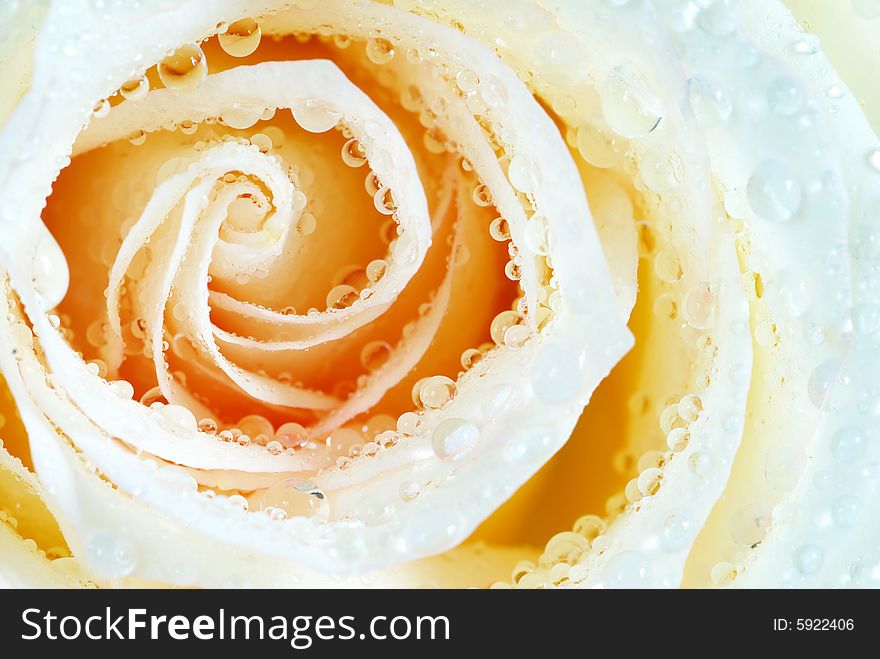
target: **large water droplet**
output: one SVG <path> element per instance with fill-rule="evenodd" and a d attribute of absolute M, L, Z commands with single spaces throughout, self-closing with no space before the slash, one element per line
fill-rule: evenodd
<path fill-rule="evenodd" d="M 266 489 L 261 500 L 261 509 L 277 509 L 283 511 L 287 518 L 298 517 L 307 517 L 319 522 L 327 521 L 330 509 L 325 493 L 311 481 L 295 478 L 288 478 L 279 481 Z"/>
<path fill-rule="evenodd" d="M 603 116 L 611 129 L 624 137 L 631 138 L 644 137 L 657 128 L 662 119 L 664 110 L 662 102 L 654 93 L 646 77 L 629 64 L 625 64 L 612 69 L 602 87 L 601 91 Z"/>
<path fill-rule="evenodd" d="M 802 191 L 801 186 L 792 172 L 786 164 L 777 160 L 767 160 L 760 164 L 753 173 L 747 185 L 747 194 L 750 206 L 757 215 L 767 220 L 780 222 L 790 220 L 800 208 L 802 199 Z"/>
<path fill-rule="evenodd" d="M 258 23 L 249 17 L 230 24 L 225 32 L 217 36 L 221 48 L 228 54 L 235 57 L 245 57 L 253 53 L 259 46 L 261 39 L 261 29 Z"/>
<path fill-rule="evenodd" d="M 432 434 L 432 445 L 437 456 L 445 460 L 456 460 L 464 456 L 478 441 L 480 434 L 479 430 L 475 424 L 461 419 L 447 419 L 439 424 Z"/>
<path fill-rule="evenodd" d="M 157 68 L 160 79 L 166 87 L 186 91 L 196 88 L 207 75 L 208 70 L 206 57 L 200 47 L 195 44 L 185 44 L 160 62 Z"/>

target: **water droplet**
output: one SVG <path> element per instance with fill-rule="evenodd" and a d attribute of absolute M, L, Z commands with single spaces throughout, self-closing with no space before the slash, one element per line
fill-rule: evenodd
<path fill-rule="evenodd" d="M 288 478 L 277 482 L 264 491 L 261 501 L 261 508 L 264 510 L 268 508 L 276 508 L 285 512 L 288 519 L 295 517 L 306 517 L 318 522 L 325 522 L 329 517 L 330 507 L 324 492 L 312 482 L 296 478 Z"/>
<path fill-rule="evenodd" d="M 376 192 L 373 198 L 375 209 L 384 215 L 392 215 L 397 209 L 396 203 L 391 189 L 386 187 L 380 187 Z"/>
<path fill-rule="evenodd" d="M 859 458 L 864 452 L 866 444 L 864 436 L 860 428 L 854 427 L 846 427 L 837 431 L 834 436 L 831 443 L 831 450 L 833 455 L 836 460 L 844 464 L 853 462 Z"/>
<path fill-rule="evenodd" d="M 133 572 L 137 563 L 137 551 L 132 542 L 112 532 L 106 531 L 100 531 L 93 534 L 87 542 L 86 550 L 89 566 L 96 574 L 109 579 L 117 579 L 127 576 Z"/>
<path fill-rule="evenodd" d="M 648 188 L 656 192 L 665 192 L 677 186 L 683 178 L 683 162 L 678 152 L 662 145 L 651 147 L 643 156 L 639 165 L 639 170 L 643 181 Z"/>
<path fill-rule="evenodd" d="M 797 318 L 803 315 L 809 308 L 812 302 L 812 291 L 807 277 L 797 269 L 786 267 L 775 274 L 765 287 L 764 292 L 764 297 L 771 312 L 785 318 Z"/>
<path fill-rule="evenodd" d="M 391 42 L 383 38 L 374 38 L 368 40 L 366 46 L 366 54 L 369 60 L 376 64 L 384 64 L 389 62 L 395 57 L 395 50 Z"/>
<path fill-rule="evenodd" d="M 370 262 L 367 266 L 365 270 L 367 278 L 373 283 L 377 283 L 382 280 L 386 273 L 388 268 L 387 262 L 381 259 L 377 259 Z"/>
<path fill-rule="evenodd" d="M 729 529 L 731 537 L 736 543 L 746 548 L 751 548 L 759 544 L 764 538 L 771 522 L 770 511 L 764 504 L 754 503 L 743 506 L 733 513 L 729 522 Z"/>
<path fill-rule="evenodd" d="M 583 385 L 582 362 L 582 357 L 576 352 L 554 343 L 549 343 L 543 347 L 536 357 L 531 371 L 531 385 L 537 397 L 551 404 L 556 404 L 570 402 L 579 392 Z"/>
<path fill-rule="evenodd" d="M 583 123 L 577 130 L 576 142 L 578 151 L 585 161 L 596 167 L 603 168 L 609 168 L 621 163 L 626 155 L 629 145 L 628 141 L 603 124 L 595 123 Z"/>
<path fill-rule="evenodd" d="M 310 98 L 303 104 L 293 109 L 292 114 L 297 124 L 305 130 L 312 133 L 324 133 L 334 128 L 340 120 L 340 114 L 324 107 L 318 102 Z"/>
<path fill-rule="evenodd" d="M 851 376 L 841 361 L 832 359 L 821 364 L 814 370 L 808 382 L 808 394 L 812 402 L 816 407 L 832 413 L 836 412 L 849 403 L 854 393 L 850 388 L 851 382 Z"/>
<path fill-rule="evenodd" d="M 190 410 L 183 406 L 172 404 L 168 404 L 159 408 L 157 412 L 161 417 L 172 425 L 176 430 L 183 431 L 191 431 L 196 429 L 197 425 L 196 419 Z"/>
<path fill-rule="evenodd" d="M 160 80 L 166 87 L 184 91 L 195 89 L 207 75 L 208 69 L 206 57 L 200 47 L 195 44 L 185 44 L 179 48 L 171 55 L 162 60 L 157 67 Z"/>
<path fill-rule="evenodd" d="M 443 407 L 453 399 L 457 393 L 457 387 L 454 381 L 447 377 L 443 376 L 435 376 L 424 379 L 419 387 L 418 398 L 422 405 L 431 409 L 438 409 Z"/>
<path fill-rule="evenodd" d="M 351 286 L 343 284 L 336 286 L 329 291 L 326 298 L 327 309 L 344 309 L 349 307 L 359 299 L 358 291 Z"/>
<path fill-rule="evenodd" d="M 782 77 L 773 81 L 768 89 L 768 103 L 771 110 L 776 113 L 783 116 L 790 116 L 796 113 L 800 108 L 803 102 L 803 97 L 800 89 L 794 81 L 787 77 Z"/>
<path fill-rule="evenodd" d="M 786 164 L 777 160 L 768 160 L 760 164 L 753 173 L 748 183 L 747 194 L 750 206 L 757 215 L 767 220 L 779 222 L 786 221 L 792 218 L 800 209 L 802 197 L 802 190 L 800 184 Z"/>
<path fill-rule="evenodd" d="M 602 573 L 602 583 L 607 588 L 641 588 L 650 587 L 652 580 L 652 572 L 650 563 L 644 555 L 636 551 L 622 551 L 609 560 Z"/>
<path fill-rule="evenodd" d="M 456 460 L 461 458 L 477 443 L 480 433 L 476 425 L 461 419 L 448 419 L 441 422 L 434 431 L 432 435 L 432 445 L 437 456 L 445 460 Z"/>
<path fill-rule="evenodd" d="M 699 77 L 688 79 L 688 94 L 691 107 L 699 123 L 704 127 L 708 128 L 716 126 L 727 120 L 732 112 L 732 105 L 722 91 L 709 81 Z"/>
<path fill-rule="evenodd" d="M 715 297 L 708 282 L 701 282 L 689 288 L 682 297 L 681 308 L 682 316 L 686 323 L 696 329 L 703 330 L 708 329 L 714 325 L 716 316 L 716 302 Z"/>
<path fill-rule="evenodd" d="M 609 127 L 615 132 L 629 139 L 643 137 L 656 129 L 662 120 L 664 110 L 662 102 L 654 93 L 647 78 L 629 63 L 613 68 L 601 89 L 602 112 Z"/>
<path fill-rule="evenodd" d="M 137 101 L 145 97 L 150 90 L 150 82 L 145 75 L 129 80 L 126 80 L 119 89 L 119 92 L 126 101 Z"/>
<path fill-rule="evenodd" d="M 350 167 L 355 168 L 363 166 L 367 161 L 365 149 L 361 143 L 356 138 L 352 138 L 343 145 L 341 152 L 342 159 L 345 164 Z"/>
<path fill-rule="evenodd" d="M 682 549 L 687 546 L 691 536 L 691 524 L 689 519 L 684 514 L 674 514 L 669 516 L 664 520 L 660 536 L 660 543 L 663 549 L 667 551 L 676 551 Z"/>
<path fill-rule="evenodd" d="M 821 569 L 823 561 L 823 554 L 820 548 L 814 545 L 804 545 L 795 550 L 793 557 L 793 562 L 796 568 L 804 575 L 813 575 Z"/>
<path fill-rule="evenodd" d="M 94 107 L 92 113 L 95 118 L 102 118 L 109 114 L 111 107 L 111 102 L 107 99 L 101 99 Z"/>
<path fill-rule="evenodd" d="M 124 399 L 129 399 L 133 398 L 135 391 L 133 385 L 129 382 L 125 380 L 116 380 L 109 383 L 111 390 L 117 395 Z"/>
<path fill-rule="evenodd" d="M 369 371 L 375 371 L 387 362 L 391 354 L 392 348 L 390 344 L 384 341 L 378 340 L 366 344 L 362 349 L 360 357 L 362 366 Z"/>
<path fill-rule="evenodd" d="M 666 247 L 656 254 L 654 261 L 654 268 L 659 278 L 663 281 L 671 283 L 675 282 L 681 279 L 684 274 L 680 258 L 676 250 L 672 247 Z"/>
<path fill-rule="evenodd" d="M 308 434 L 305 428 L 301 424 L 293 422 L 286 422 L 277 428 L 274 434 L 275 439 L 287 448 L 295 448 L 304 446 L 308 441 Z"/>
<path fill-rule="evenodd" d="M 841 527 L 848 528 L 855 526 L 858 521 L 859 515 L 861 511 L 859 500 L 852 496 L 844 495 L 837 498 L 832 504 L 832 516 L 836 524 Z"/>
<path fill-rule="evenodd" d="M 261 39 L 261 29 L 257 21 L 250 18 L 245 18 L 229 24 L 226 31 L 219 34 L 218 39 L 221 48 L 228 54 L 234 57 L 245 57 L 253 53 L 259 46 Z"/>
<path fill-rule="evenodd" d="M 198 430 L 204 433 L 211 435 L 215 435 L 218 430 L 218 425 L 215 419 L 209 418 L 202 418 L 198 423 Z"/>
<path fill-rule="evenodd" d="M 482 207 L 487 207 L 493 204 L 493 200 L 492 193 L 486 184 L 480 183 L 473 189 L 472 197 L 476 205 Z"/>
<path fill-rule="evenodd" d="M 317 223 L 316 217 L 311 213 L 306 212 L 301 215 L 297 224 L 297 232 L 301 235 L 306 236 L 310 235 L 315 231 Z"/>

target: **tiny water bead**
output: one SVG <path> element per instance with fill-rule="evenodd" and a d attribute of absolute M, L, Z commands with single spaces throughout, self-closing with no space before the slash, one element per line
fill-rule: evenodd
<path fill-rule="evenodd" d="M 297 231 L 300 235 L 307 236 L 312 234 L 315 230 L 317 226 L 317 221 L 315 215 L 306 211 L 300 217 L 297 223 Z"/>
<path fill-rule="evenodd" d="M 837 431 L 832 439 L 831 446 L 832 455 L 839 462 L 845 464 L 851 463 L 855 461 L 864 453 L 866 446 L 864 434 L 860 428 L 854 427 L 846 427 Z"/>
<path fill-rule="evenodd" d="M 343 145 L 341 153 L 343 162 L 348 166 L 354 168 L 363 166 L 367 161 L 365 149 L 361 143 L 356 138 L 352 138 Z"/>
<path fill-rule="evenodd" d="M 361 352 L 361 363 L 364 368 L 369 371 L 375 371 L 385 364 L 388 360 L 392 352 L 392 348 L 390 344 L 384 341 L 377 340 L 369 343 L 364 346 Z"/>
<path fill-rule="evenodd" d="M 111 107 L 111 102 L 107 99 L 102 99 L 95 104 L 92 111 L 92 115 L 96 118 L 102 118 L 108 115 L 110 111 Z"/>
<path fill-rule="evenodd" d="M 823 553 L 820 548 L 814 545 L 804 545 L 796 549 L 792 557 L 795 566 L 803 575 L 810 575 L 816 573 L 821 569 L 823 562 Z"/>
<path fill-rule="evenodd" d="M 328 309 L 344 309 L 349 307 L 359 299 L 358 291 L 354 287 L 343 284 L 335 287 L 328 292 L 326 302 Z"/>
<path fill-rule="evenodd" d="M 234 57 L 245 57 L 256 51 L 260 44 L 262 32 L 258 22 L 250 18 L 246 18 L 229 24 L 225 31 L 218 34 L 218 40 L 221 47 L 226 53 Z"/>
<path fill-rule="evenodd" d="M 683 177 L 683 163 L 680 155 L 675 151 L 665 146 L 659 145 L 648 150 L 644 155 L 640 163 L 640 174 L 645 185 L 655 192 L 665 192 L 678 185 Z"/>
<path fill-rule="evenodd" d="M 445 406 L 454 398 L 457 393 L 457 387 L 454 381 L 447 377 L 443 376 L 435 376 L 424 379 L 415 385 L 418 390 L 417 399 L 420 404 L 429 409 L 439 409 Z"/>
<path fill-rule="evenodd" d="M 370 262 L 367 266 L 365 270 L 367 278 L 373 283 L 377 283 L 383 279 L 387 271 L 388 267 L 387 262 L 381 259 L 377 259 Z"/>
<path fill-rule="evenodd" d="M 790 116 L 796 113 L 800 108 L 803 102 L 803 97 L 800 89 L 794 81 L 787 77 L 782 77 L 775 80 L 768 88 L 768 104 L 771 110 L 776 113 L 783 116 Z"/>
<path fill-rule="evenodd" d="M 279 481 L 264 491 L 261 501 L 261 509 L 277 509 L 283 511 L 287 519 L 298 517 L 306 517 L 318 522 L 325 522 L 329 517 L 330 507 L 325 492 L 310 481 L 296 478 L 289 478 Z"/>
<path fill-rule="evenodd" d="M 497 217 L 490 224 L 489 230 L 490 234 L 494 240 L 501 242 L 508 241 L 511 237 L 509 224 L 506 219 L 502 217 Z"/>
<path fill-rule="evenodd" d="M 158 68 L 159 78 L 166 87 L 183 91 L 189 91 L 196 88 L 208 74 L 208 61 L 198 44 L 190 43 L 182 46 L 160 62 Z"/>
<path fill-rule="evenodd" d="M 792 171 L 784 162 L 777 160 L 766 160 L 757 167 L 750 177 L 747 187 L 747 193 L 749 204 L 755 214 L 764 219 L 776 222 L 789 221 L 800 209 L 802 198 L 802 189 L 800 184 Z"/>
<path fill-rule="evenodd" d="M 132 101 L 139 100 L 145 97 L 149 91 L 150 87 L 149 81 L 146 75 L 141 76 L 131 79 L 122 84 L 119 91 L 121 96 L 125 99 Z"/>
<path fill-rule="evenodd" d="M 301 424 L 293 422 L 287 422 L 278 427 L 274 434 L 275 440 L 281 443 L 284 447 L 291 448 L 295 448 L 303 446 L 308 442 L 308 434 L 305 428 Z"/>
<path fill-rule="evenodd" d="M 440 423 L 432 434 L 432 445 L 437 456 L 445 460 L 452 460 L 459 459 L 477 443 L 480 435 L 479 429 L 473 423 L 460 419 L 447 419 Z"/>
<path fill-rule="evenodd" d="M 500 313 L 494 318 L 490 326 L 490 335 L 493 341 L 498 345 L 505 345 L 505 337 L 508 331 L 513 327 L 522 323 L 523 319 L 516 311 L 508 310 Z"/>
<path fill-rule="evenodd" d="M 374 205 L 377 211 L 384 215 L 392 215 L 397 209 L 392 190 L 390 188 L 380 187 L 376 192 L 373 198 L 374 200 Z"/>
<path fill-rule="evenodd" d="M 376 64 L 384 64 L 389 62 L 395 57 L 395 50 L 391 42 L 383 38 L 372 38 L 367 41 L 366 48 L 366 54 L 369 60 Z"/>

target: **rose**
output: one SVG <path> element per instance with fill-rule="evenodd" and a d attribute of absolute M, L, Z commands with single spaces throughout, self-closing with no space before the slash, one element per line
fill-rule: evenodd
<path fill-rule="evenodd" d="M 281 10 L 269 3 L 217 2 L 215 16 L 187 4 L 157 3 L 137 15 L 88 2 L 19 9 L 14 18 L 38 25 L 32 78 L 24 56 L 3 70 L 29 88 L 2 128 L 3 262 L 10 313 L 0 329 L 0 360 L 24 428 L 7 414 L 13 459 L 3 452 L 5 473 L 16 474 L 17 530 L 2 528 L 10 581 L 259 585 L 360 584 L 363 570 L 374 585 L 487 584 L 506 577 L 513 551 L 464 546 L 447 561 L 410 561 L 454 546 L 563 445 L 593 389 L 631 344 L 623 322 L 641 292 L 632 320 L 638 349 L 599 392 L 628 391 L 627 410 L 604 425 L 621 442 L 615 464 L 633 476 L 602 519 L 590 514 L 551 540 L 536 562 L 516 565 L 512 581 L 521 586 L 579 585 L 856 584 L 872 577 L 871 554 L 856 539 L 870 494 L 874 302 L 870 286 L 872 170 L 876 140 L 851 94 L 783 8 L 763 2 L 705 3 L 697 15 L 673 3 L 636 7 L 624 2 L 563 3 L 551 14 L 531 3 L 502 3 L 501 14 L 454 1 L 434 6 L 303 0 Z M 373 253 L 363 218 L 386 218 L 387 252 Z M 364 208 L 350 181 L 366 164 L 372 204 Z M 568 450 L 584 451 L 593 405 Z M 283 61 L 319 54 L 335 59 L 351 80 L 327 62 Z M 281 313 L 292 300 L 328 311 Z M 461 351 L 463 374 L 443 360 L 451 349 Z M 317 34 L 318 46 L 290 36 L 275 45 L 270 36 Z M 104 99 L 119 87 L 126 99 L 109 110 Z M 585 186 L 602 244 L 601 252 L 584 198 Z M 337 250 L 358 263 L 333 262 Z M 157 61 L 148 83 L 137 77 Z M 831 521 L 816 532 L 817 512 Z"/>

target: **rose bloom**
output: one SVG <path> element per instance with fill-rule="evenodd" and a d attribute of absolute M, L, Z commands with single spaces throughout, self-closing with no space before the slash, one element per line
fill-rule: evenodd
<path fill-rule="evenodd" d="M 558 0 L 384 0 L 143 0 L 4 1 L 0 14 L 0 278 L 7 311 L 0 318 L 0 583 L 7 586 L 396 587 L 538 587 L 877 586 L 880 575 L 878 496 L 880 178 L 879 0 L 740 0 Z"/>

